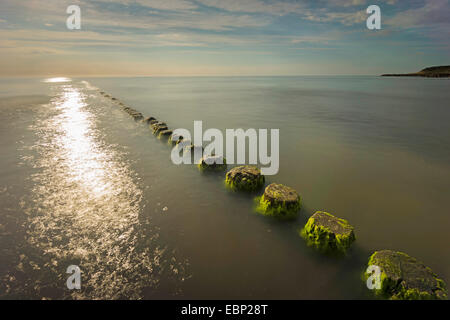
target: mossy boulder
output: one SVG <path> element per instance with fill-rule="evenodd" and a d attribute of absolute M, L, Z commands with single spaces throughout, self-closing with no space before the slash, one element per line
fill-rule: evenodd
<path fill-rule="evenodd" d="M 380 277 L 381 285 L 379 289 L 375 288 L 375 293 L 382 297 L 397 300 L 447 299 L 448 293 L 445 282 L 441 279 L 428 267 L 421 262 L 405 253 L 389 250 L 381 250 L 373 253 L 369 259 L 368 266 L 379 266 L 381 273 Z M 369 278 L 370 274 L 365 273 L 365 282 Z"/>
<path fill-rule="evenodd" d="M 308 245 L 314 247 L 320 251 L 327 253 L 345 253 L 356 239 L 353 227 L 345 220 L 337 217 L 329 213 L 321 211 L 317 211 L 310 217 L 305 226 L 301 231 L 301 236 L 306 240 Z"/>
<path fill-rule="evenodd" d="M 158 137 L 160 139 L 169 139 L 170 135 L 171 136 L 173 132 L 172 130 L 163 130 L 159 132 Z"/>
<path fill-rule="evenodd" d="M 166 124 L 162 122 L 159 122 L 152 125 L 151 126 L 153 133 L 153 134 L 158 135 L 160 131 L 167 130 L 168 130 L 168 128 Z"/>
<path fill-rule="evenodd" d="M 150 116 L 151 117 L 146 117 L 143 121 L 144 123 L 149 124 L 150 124 L 150 121 L 155 120 L 157 120 L 155 118 Z"/>
<path fill-rule="evenodd" d="M 237 191 L 239 190 L 244 191 L 255 191 L 264 186 L 265 180 L 264 176 L 261 174 L 261 170 L 255 166 L 239 166 L 234 168 L 227 172 L 225 180 L 226 185 L 231 189 Z"/>
<path fill-rule="evenodd" d="M 156 122 L 150 124 L 150 126 L 152 129 L 162 126 L 166 126 L 168 125 L 164 122 L 160 121 L 156 121 Z"/>
<path fill-rule="evenodd" d="M 221 171 L 226 169 L 227 167 L 226 160 L 224 157 L 215 155 L 209 155 L 201 158 L 198 163 L 198 168 L 202 171 Z"/>
<path fill-rule="evenodd" d="M 293 189 L 287 186 L 280 184 L 273 183 L 266 187 L 263 195 L 258 199 L 257 211 L 262 214 L 268 216 L 272 216 L 281 219 L 285 219 L 287 220 L 296 218 L 301 207 L 301 199 L 298 193 Z"/>

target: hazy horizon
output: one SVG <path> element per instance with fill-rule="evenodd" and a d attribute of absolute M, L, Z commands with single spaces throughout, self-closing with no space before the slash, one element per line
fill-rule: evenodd
<path fill-rule="evenodd" d="M 96 1 L 76 0 L 65 1 L 51 0 L 22 1 L 4 0 L 0 5 L 0 76 L 66 76 L 70 77 L 175 76 L 291 76 L 314 75 L 378 75 L 384 73 L 414 72 L 426 67 L 449 64 L 449 24 L 450 8 L 448 0 L 416 0 L 412 1 L 382 0 L 372 2 L 365 0 L 293 1 L 239 0 L 100 0 Z M 381 30 L 370 30 L 366 27 L 367 7 L 373 3 L 381 7 Z M 71 15 L 65 12 L 69 5 L 78 5 L 81 10 L 81 30 L 68 30 L 66 20 Z"/>

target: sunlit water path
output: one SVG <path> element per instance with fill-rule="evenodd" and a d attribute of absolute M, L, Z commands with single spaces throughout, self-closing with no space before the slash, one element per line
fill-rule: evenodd
<path fill-rule="evenodd" d="M 151 226 L 149 221 L 140 221 L 139 217 L 142 204 L 142 186 L 137 175 L 130 166 L 126 152 L 120 146 L 107 144 L 104 140 L 104 133 L 98 128 L 100 120 L 97 115 L 103 111 L 100 103 L 88 104 L 89 96 L 92 92 L 98 100 L 97 90 L 85 82 L 74 84 L 66 81 L 48 81 L 56 84 L 51 88 L 55 96 L 48 105 L 42 106 L 33 124 L 29 128 L 38 138 L 32 145 L 24 145 L 24 150 L 32 152 L 34 156 L 23 156 L 26 163 L 38 170 L 30 178 L 33 184 L 29 199 L 22 199 L 23 209 L 28 216 L 26 237 L 28 245 L 40 253 L 40 261 L 28 261 L 29 257 L 23 256 L 21 267 L 26 263 L 39 273 L 42 280 L 33 283 L 36 295 L 45 298 L 58 298 L 70 296 L 74 298 L 142 298 L 144 291 L 150 292 L 157 289 L 164 272 L 172 273 L 175 263 L 170 255 L 169 249 L 157 243 L 158 229 Z M 70 291 L 64 288 L 67 275 L 64 270 L 70 265 L 78 265 L 82 272 L 82 290 Z M 165 266 L 168 255 L 170 261 Z"/>

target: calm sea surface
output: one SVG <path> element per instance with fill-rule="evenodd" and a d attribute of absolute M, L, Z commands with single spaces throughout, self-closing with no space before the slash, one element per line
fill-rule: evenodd
<path fill-rule="evenodd" d="M 362 299 L 371 297 L 360 277 L 372 252 L 378 249 L 400 250 L 420 259 L 450 284 L 450 214 L 448 202 L 450 194 L 450 81 L 438 79 L 350 77 L 234 77 L 108 78 L 73 79 L 67 82 L 46 82 L 41 79 L 0 79 L 0 298 L 77 298 L 134 298 Z M 146 126 L 133 120 L 112 101 L 100 95 L 99 90 L 105 91 L 132 108 L 165 121 L 170 128 L 193 128 L 193 120 L 203 120 L 203 128 L 273 128 L 280 129 L 280 169 L 277 175 L 267 177 L 266 183 L 283 183 L 296 189 L 303 197 L 303 208 L 297 221 L 280 222 L 255 214 L 252 195 L 231 193 L 224 188 L 223 175 L 200 174 L 195 166 L 171 164 L 169 147 L 154 137 Z M 346 219 L 355 226 L 357 241 L 347 257 L 340 259 L 322 256 L 306 246 L 296 232 L 316 210 L 325 210 Z M 66 289 L 67 267 L 73 263 L 81 268 L 81 290 Z"/>

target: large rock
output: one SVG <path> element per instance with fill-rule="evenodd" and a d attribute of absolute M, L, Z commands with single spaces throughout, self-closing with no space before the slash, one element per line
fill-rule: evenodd
<path fill-rule="evenodd" d="M 167 124 L 166 123 L 161 121 L 157 121 L 155 122 L 151 121 L 150 127 L 153 129 L 154 128 L 156 128 L 160 126 L 167 126 Z"/>
<path fill-rule="evenodd" d="M 227 167 L 226 160 L 224 157 L 215 155 L 208 155 L 210 156 L 205 156 L 200 159 L 197 166 L 202 171 L 218 171 L 225 170 Z"/>
<path fill-rule="evenodd" d="M 239 166 L 234 168 L 227 172 L 225 180 L 226 185 L 233 190 L 254 191 L 260 189 L 265 184 L 265 179 L 261 172 L 259 168 L 255 166 Z"/>
<path fill-rule="evenodd" d="M 159 132 L 164 130 L 168 130 L 168 128 L 166 124 L 162 122 L 157 122 L 159 123 L 152 124 L 151 127 L 154 135 L 155 133 L 155 135 L 159 134 Z"/>
<path fill-rule="evenodd" d="M 321 211 L 317 211 L 310 218 L 301 232 L 301 236 L 306 240 L 309 245 L 323 252 L 330 253 L 345 253 L 355 240 L 354 228 L 345 220 L 337 217 L 329 213 Z"/>
<path fill-rule="evenodd" d="M 155 120 L 157 120 L 155 118 L 150 116 L 151 117 L 146 117 L 143 121 L 144 123 L 149 124 L 150 124 L 150 121 Z"/>
<path fill-rule="evenodd" d="M 259 199 L 259 203 L 257 207 L 257 211 L 263 215 L 272 216 L 282 219 L 292 219 L 296 218 L 301 207 L 301 199 L 297 192 L 293 189 L 289 187 L 279 184 L 273 183 L 266 187 L 263 195 Z"/>
<path fill-rule="evenodd" d="M 171 136 L 173 132 L 172 130 L 163 130 L 159 132 L 158 137 L 160 139 L 169 139 L 170 135 Z"/>
<path fill-rule="evenodd" d="M 448 294 L 445 282 L 441 279 L 428 267 L 421 262 L 403 252 L 398 252 L 390 250 L 381 250 L 373 253 L 368 262 L 368 266 L 379 266 L 381 273 L 381 288 L 375 289 L 375 293 L 385 298 L 406 300 L 429 299 L 447 299 Z M 370 275 L 365 272 L 365 276 L 366 282 Z"/>

